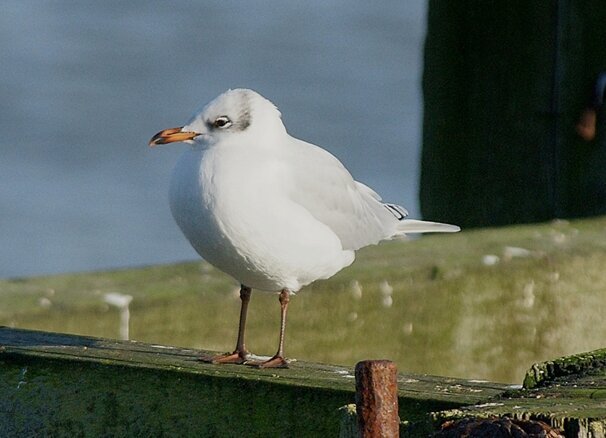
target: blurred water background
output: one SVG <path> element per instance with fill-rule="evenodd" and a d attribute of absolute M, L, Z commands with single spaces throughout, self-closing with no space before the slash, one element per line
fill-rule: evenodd
<path fill-rule="evenodd" d="M 173 223 L 168 206 L 167 191 L 171 169 L 185 144 L 150 151 L 145 144 L 157 130 L 185 123 L 193 111 L 229 87 L 255 88 L 279 106 L 290 134 L 323 146 L 341 159 L 356 178 L 376 189 L 385 199 L 403 204 L 416 215 L 421 117 L 420 79 L 426 8 L 425 0 L 383 2 L 380 7 L 371 2 L 319 1 L 302 2 L 195 2 L 93 1 L 4 2 L 0 19 L 0 230 L 0 278 L 92 270 L 171 262 L 198 258 Z"/>

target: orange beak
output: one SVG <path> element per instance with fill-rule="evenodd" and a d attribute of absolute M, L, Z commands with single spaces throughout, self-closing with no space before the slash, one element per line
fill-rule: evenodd
<path fill-rule="evenodd" d="M 152 147 L 159 145 L 176 142 L 191 140 L 199 134 L 195 132 L 183 132 L 181 126 L 176 128 L 171 128 L 163 130 L 154 135 L 149 142 L 149 146 Z"/>

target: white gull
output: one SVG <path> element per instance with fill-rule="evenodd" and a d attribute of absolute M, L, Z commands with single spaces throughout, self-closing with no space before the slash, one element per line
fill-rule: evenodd
<path fill-rule="evenodd" d="M 160 131 L 150 141 L 150 146 L 182 141 L 192 146 L 181 155 L 174 170 L 170 191 L 171 211 L 178 225 L 196 251 L 207 261 L 240 282 L 242 306 L 237 344 L 234 352 L 205 359 L 215 363 L 246 363 L 251 356 L 245 347 L 244 336 L 247 309 L 252 289 L 280 292 L 281 322 L 279 348 L 273 358 L 255 365 L 263 367 L 287 367 L 283 352 L 287 308 L 290 295 L 315 280 L 328 278 L 353 262 L 357 249 L 409 233 L 436 232 L 457 232 L 459 227 L 446 224 L 408 219 L 406 210 L 400 206 L 382 202 L 380 196 L 367 186 L 355 180 L 339 160 L 322 148 L 290 136 L 283 125 L 280 112 L 271 102 L 252 90 L 235 88 L 224 93 L 209 103 L 184 126 Z"/>

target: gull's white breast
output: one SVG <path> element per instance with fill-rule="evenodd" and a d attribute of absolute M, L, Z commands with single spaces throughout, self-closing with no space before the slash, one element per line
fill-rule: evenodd
<path fill-rule="evenodd" d="M 317 220 L 309 210 L 292 198 L 292 193 L 297 190 L 292 163 L 274 151 L 247 147 L 239 143 L 206 149 L 191 149 L 184 152 L 176 165 L 171 182 L 170 197 L 171 210 L 177 223 L 196 251 L 207 261 L 249 287 L 272 291 L 287 288 L 294 292 L 316 280 L 330 277 L 354 260 L 353 250 L 343 248 L 341 240 L 327 225 Z"/>

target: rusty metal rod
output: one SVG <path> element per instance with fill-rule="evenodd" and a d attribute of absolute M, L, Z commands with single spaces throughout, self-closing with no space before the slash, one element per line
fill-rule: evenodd
<path fill-rule="evenodd" d="M 390 438 L 399 436 L 399 425 L 397 383 L 397 368 L 393 362 L 386 360 L 367 360 L 358 363 L 355 368 L 356 388 L 356 406 L 359 436 L 365 438 Z"/>

